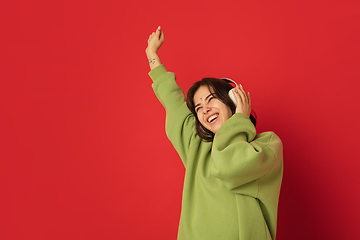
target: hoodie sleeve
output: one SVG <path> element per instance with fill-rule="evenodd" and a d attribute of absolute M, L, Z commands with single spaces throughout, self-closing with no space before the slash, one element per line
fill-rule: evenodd
<path fill-rule="evenodd" d="M 215 135 L 212 152 L 213 159 L 212 166 L 212 174 L 223 182 L 223 183 L 229 190 L 233 190 L 239 187 L 264 177 L 282 162 L 282 144 L 280 139 L 272 132 L 262 133 L 256 136 L 256 130 L 248 117 L 244 114 L 240 113 L 236 113 L 229 119 L 222 126 Z"/>
<path fill-rule="evenodd" d="M 157 97 L 166 110 L 166 119 L 165 128 L 167 136 L 180 156 L 186 168 L 188 150 L 191 139 L 195 136 L 194 123 L 194 117 L 187 107 L 185 100 L 184 92 L 182 90 L 176 82 L 176 74 L 167 71 L 163 64 L 150 71 L 149 75 L 153 81 L 152 87 Z"/>

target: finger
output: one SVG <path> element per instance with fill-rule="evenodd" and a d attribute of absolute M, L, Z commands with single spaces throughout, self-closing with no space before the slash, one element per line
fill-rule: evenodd
<path fill-rule="evenodd" d="M 149 41 L 148 39 L 149 42 L 154 38 L 155 34 L 155 32 L 153 32 L 149 37 Z"/>
<path fill-rule="evenodd" d="M 161 30 L 158 28 L 155 33 L 155 35 L 156 39 L 160 39 Z"/>
<path fill-rule="evenodd" d="M 241 87 L 241 92 L 243 93 L 244 99 L 244 103 L 249 104 L 249 97 L 248 93 L 246 93 L 244 89 Z"/>
<path fill-rule="evenodd" d="M 153 35 L 153 34 L 154 33 L 150 34 L 148 40 L 150 41 L 152 39 Z"/>
<path fill-rule="evenodd" d="M 238 105 L 243 103 L 241 97 L 238 92 L 240 91 L 236 88 L 235 88 L 231 91 L 233 91 L 235 97 L 238 104 Z"/>
<path fill-rule="evenodd" d="M 244 105 L 246 102 L 246 97 L 244 93 L 244 91 L 241 85 L 237 87 L 237 91 L 241 99 L 241 101 Z"/>
<path fill-rule="evenodd" d="M 161 29 L 160 38 L 160 39 L 162 42 L 166 40 L 165 39 L 163 31 Z"/>

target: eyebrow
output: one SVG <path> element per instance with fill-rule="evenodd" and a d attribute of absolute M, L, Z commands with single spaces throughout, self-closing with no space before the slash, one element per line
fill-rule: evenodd
<path fill-rule="evenodd" d="M 205 102 L 211 95 L 212 97 L 213 93 L 210 93 L 205 99 Z M 199 103 L 195 105 L 194 108 L 195 109 L 201 104 Z"/>

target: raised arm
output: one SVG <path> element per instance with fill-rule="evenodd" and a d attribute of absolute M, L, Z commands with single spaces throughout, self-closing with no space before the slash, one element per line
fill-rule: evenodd
<path fill-rule="evenodd" d="M 158 66 L 162 64 L 159 57 L 157 53 L 159 49 L 164 42 L 165 41 L 164 34 L 160 27 L 161 26 L 159 26 L 156 31 L 151 34 L 150 35 L 148 41 L 148 45 L 145 51 L 149 62 L 150 69 L 152 70 Z"/>
<path fill-rule="evenodd" d="M 164 34 L 160 27 L 149 36 L 147 49 L 146 47 L 146 52 L 151 70 L 149 74 L 153 82 L 152 87 L 157 97 L 166 110 L 166 128 L 165 128 L 167 136 L 172 143 L 182 160 L 186 168 L 187 164 L 187 156 L 190 143 L 195 142 L 193 139 L 196 138 L 196 141 L 200 141 L 200 139 L 196 137 L 196 133 L 194 130 L 194 117 L 186 105 L 184 92 L 176 82 L 176 76 L 173 72 L 168 72 L 164 65 L 161 62 L 157 52 L 160 47 L 164 42 Z"/>

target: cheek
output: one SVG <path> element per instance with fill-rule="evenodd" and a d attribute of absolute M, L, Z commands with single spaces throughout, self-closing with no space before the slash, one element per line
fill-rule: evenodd
<path fill-rule="evenodd" d="M 231 109 L 228 107 L 227 107 L 224 112 L 225 121 L 226 120 L 228 120 L 232 115 Z"/>
<path fill-rule="evenodd" d="M 225 120 L 229 119 L 232 115 L 232 113 L 230 107 L 229 107 L 222 102 L 219 101 L 217 104 L 218 109 L 221 110 L 222 113 Z"/>
<path fill-rule="evenodd" d="M 229 109 L 229 119 L 233 114 L 230 108 Z"/>
<path fill-rule="evenodd" d="M 197 118 L 199 122 L 203 125 L 203 121 L 201 117 L 201 114 L 197 113 Z"/>

